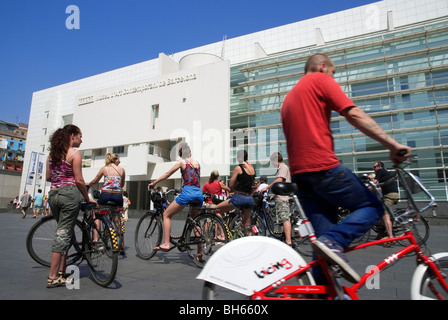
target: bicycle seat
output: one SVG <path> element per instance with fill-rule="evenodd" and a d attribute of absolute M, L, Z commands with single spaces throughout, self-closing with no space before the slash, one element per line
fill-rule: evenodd
<path fill-rule="evenodd" d="M 92 208 L 96 207 L 96 204 L 94 203 L 89 203 L 81 202 L 80 205 L 81 210 L 85 211 L 88 210 L 92 209 Z"/>
<path fill-rule="evenodd" d="M 117 207 L 120 206 L 116 203 L 112 201 L 109 201 L 104 205 L 109 206 Z"/>
<path fill-rule="evenodd" d="M 201 202 L 197 200 L 192 200 L 194 201 L 190 201 L 188 204 L 188 206 L 195 207 L 201 206 L 202 202 Z"/>
<path fill-rule="evenodd" d="M 291 183 L 277 182 L 272 186 L 271 190 L 274 194 L 278 195 L 289 196 L 293 196 L 294 194 L 298 189 L 297 185 L 295 183 Z"/>

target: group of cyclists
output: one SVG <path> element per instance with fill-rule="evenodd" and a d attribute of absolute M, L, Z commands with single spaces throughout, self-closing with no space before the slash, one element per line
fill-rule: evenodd
<path fill-rule="evenodd" d="M 365 187 L 363 182 L 341 164 L 334 152 L 330 123 L 331 111 L 339 112 L 352 125 L 390 150 L 390 159 L 397 164 L 403 162 L 411 154 L 411 148 L 397 142 L 384 132 L 374 120 L 358 107 L 348 98 L 334 78 L 335 68 L 333 61 L 325 55 L 318 53 L 310 56 L 305 66 L 305 74 L 285 97 L 281 112 L 283 128 L 287 145 L 291 179 L 298 187 L 297 194 L 315 229 L 317 240 L 313 242 L 313 250 L 330 263 L 338 264 L 350 280 L 356 282 L 359 278 L 355 271 L 349 266 L 343 252 L 353 240 L 363 234 L 383 216 L 382 203 Z M 56 131 L 50 140 L 50 155 L 47 164 L 47 181 L 51 181 L 51 187 L 49 203 L 53 214 L 57 216 L 58 226 L 54 242 L 51 267 L 47 283 L 49 287 L 58 286 L 64 283 L 65 254 L 70 245 L 71 234 L 81 198 L 88 202 L 96 202 L 89 197 L 82 173 L 81 155 L 76 148 L 80 147 L 82 134 L 80 129 L 72 124 Z M 188 144 L 182 144 L 179 149 L 180 158 L 170 170 L 148 185 L 149 189 L 172 175 L 175 171 L 180 170 L 184 181 L 181 193 L 168 207 L 164 213 L 163 226 L 164 240 L 155 250 L 170 251 L 171 219 L 193 200 L 203 204 L 203 196 L 200 184 L 200 163 L 193 158 Z M 233 196 L 217 205 L 216 210 L 221 213 L 235 208 L 241 208 L 243 212 L 242 223 L 245 228 L 250 227 L 250 216 L 253 205 L 252 189 L 255 176 L 255 171 L 248 161 L 248 156 L 246 150 L 237 151 L 238 164 L 234 169 L 228 186 L 234 190 Z M 111 187 L 107 195 L 108 199 L 122 200 L 121 190 L 117 192 L 116 188 L 124 183 L 124 170 L 112 167 L 100 172 L 99 176 L 114 177 L 108 180 Z M 352 213 L 338 225 L 337 216 L 339 207 L 346 208 Z M 287 177 L 281 177 L 286 183 Z"/>
<path fill-rule="evenodd" d="M 200 180 L 200 165 L 198 161 L 192 158 L 191 150 L 187 143 L 180 144 L 178 153 L 180 158 L 173 167 L 160 177 L 148 185 L 148 190 L 153 188 L 162 181 L 169 178 L 175 171 L 180 170 L 183 180 L 182 190 L 178 197 L 171 202 L 164 212 L 163 217 L 163 230 L 164 238 L 162 244 L 154 248 L 155 251 L 167 252 L 171 250 L 170 244 L 171 222 L 172 217 L 179 212 L 191 202 L 204 203 L 204 192 L 213 196 L 223 196 L 223 190 L 226 195 L 232 190 L 232 196 L 229 198 L 225 197 L 220 203 L 214 206 L 209 198 L 205 202 L 208 207 L 213 206 L 217 214 L 221 216 L 221 214 L 237 208 L 242 211 L 242 225 L 244 229 L 249 231 L 251 228 L 251 213 L 254 207 L 253 195 L 254 191 L 255 170 L 248 160 L 248 154 L 246 150 L 238 150 L 237 157 L 238 164 L 234 169 L 227 187 L 222 181 L 218 181 L 219 175 L 218 171 L 213 171 L 208 182 L 201 189 Z M 272 163 L 276 165 L 282 164 L 279 178 L 283 181 L 290 182 L 290 176 L 288 167 L 282 163 L 281 153 L 274 153 L 271 158 Z M 269 186 L 267 186 L 255 191 L 263 193 L 267 192 Z M 283 211 L 289 212 L 289 199 L 286 199 L 287 208 Z M 289 222 L 289 215 L 287 219 Z"/>

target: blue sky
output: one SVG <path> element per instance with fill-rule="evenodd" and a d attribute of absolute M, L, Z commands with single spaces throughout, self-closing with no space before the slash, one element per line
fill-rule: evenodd
<path fill-rule="evenodd" d="M 169 54 L 220 41 L 225 34 L 228 39 L 263 30 L 359 6 L 375 2 L 371 0 L 314 0 L 310 1 L 294 0 L 230 0 L 226 1 L 208 0 L 169 1 L 137 0 L 9 0 L 0 2 L 0 120 L 16 123 L 20 122 L 28 123 L 33 92 L 155 58 L 162 52 Z M 80 29 L 66 29 L 66 21 L 70 14 L 65 11 L 70 4 L 79 7 Z"/>

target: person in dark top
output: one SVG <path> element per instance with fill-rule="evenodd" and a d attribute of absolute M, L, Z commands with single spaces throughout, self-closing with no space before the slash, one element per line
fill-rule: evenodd
<path fill-rule="evenodd" d="M 255 174 L 255 169 L 248 162 L 248 155 L 246 150 L 239 150 L 237 153 L 237 158 L 239 165 L 235 167 L 230 181 L 229 186 L 231 189 L 235 189 L 233 196 L 228 200 L 222 202 L 215 208 L 221 212 L 226 212 L 236 208 L 242 209 L 243 213 L 242 222 L 245 229 L 249 231 L 250 227 L 250 215 L 254 205 L 252 193 L 253 185 Z"/>
<path fill-rule="evenodd" d="M 382 193 L 386 204 L 391 208 L 399 201 L 398 186 L 396 180 L 381 186 Z M 375 173 L 375 177 L 378 182 L 381 183 L 388 181 L 394 177 L 389 171 L 384 168 L 384 163 L 380 161 L 376 161 L 373 167 Z M 383 220 L 388 237 L 391 238 L 393 237 L 392 228 L 392 223 L 390 219 L 390 216 L 387 210 L 384 210 Z M 390 247 L 391 243 L 385 243 L 383 246 Z M 384 235 L 379 234 L 379 237 L 383 237 Z"/>

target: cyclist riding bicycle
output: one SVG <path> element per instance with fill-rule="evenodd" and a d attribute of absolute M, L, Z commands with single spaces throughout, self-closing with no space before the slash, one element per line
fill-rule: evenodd
<path fill-rule="evenodd" d="M 105 166 L 100 169 L 96 176 L 87 186 L 88 188 L 93 185 L 99 182 L 99 181 L 104 175 L 104 182 L 101 188 L 101 193 L 98 199 L 98 204 L 106 204 L 110 201 L 116 203 L 118 207 L 123 207 L 123 198 L 122 191 L 125 183 L 125 179 L 126 175 L 124 168 L 119 167 L 120 160 L 118 155 L 114 154 L 108 153 L 105 160 Z"/>
<path fill-rule="evenodd" d="M 230 180 L 229 187 L 236 190 L 233 195 L 229 200 L 226 200 L 217 205 L 216 210 L 220 210 L 220 212 L 226 212 L 236 208 L 242 209 L 243 213 L 242 224 L 246 230 L 250 232 L 250 224 L 251 210 L 253 209 L 254 203 L 252 194 L 252 190 L 255 174 L 255 170 L 248 162 L 248 155 L 246 150 L 239 150 L 237 153 L 237 160 L 239 165 L 235 167 L 232 176 Z"/>
<path fill-rule="evenodd" d="M 230 188 L 226 186 L 223 182 L 219 181 L 218 182 L 219 175 L 219 171 L 215 170 L 211 172 L 210 177 L 208 182 L 206 182 L 202 188 L 202 192 L 210 193 L 209 194 L 213 196 L 206 199 L 205 204 L 206 208 L 215 208 L 216 205 L 213 202 L 213 201 L 212 197 L 214 196 L 222 197 L 223 198 L 222 194 L 223 190 L 228 191 L 230 191 Z"/>
<path fill-rule="evenodd" d="M 99 182 L 99 181 L 104 175 L 104 180 L 98 200 L 98 204 L 105 205 L 109 202 L 115 203 L 117 207 L 123 207 L 123 186 L 124 188 L 126 174 L 124 168 L 119 167 L 120 161 L 118 154 L 107 153 L 105 161 L 105 166 L 100 169 L 96 176 L 87 186 L 87 188 Z M 123 256 L 125 254 L 124 237 L 122 237 L 120 252 Z M 117 226 L 119 225 L 118 217 L 114 216 L 115 221 L 114 221 Z M 95 237 L 94 241 L 97 241 L 97 233 L 93 236 Z"/>
<path fill-rule="evenodd" d="M 152 189 L 156 184 L 170 177 L 175 172 L 180 169 L 184 182 L 182 190 L 178 197 L 169 205 L 163 215 L 163 243 L 158 247 L 153 249 L 157 251 L 167 252 L 171 249 L 170 244 L 171 220 L 174 215 L 182 211 L 183 208 L 193 201 L 198 202 L 200 208 L 204 200 L 200 186 L 200 165 L 198 161 L 191 158 L 191 152 L 190 147 L 185 143 L 181 143 L 178 154 L 181 158 L 174 166 L 159 178 L 148 185 L 148 190 Z M 196 216 L 198 212 L 193 211 L 192 217 Z M 198 259 L 200 259 L 200 253 L 198 253 Z M 198 250 L 200 249 L 198 245 Z"/>
<path fill-rule="evenodd" d="M 316 53 L 308 59 L 305 66 L 305 74 L 284 99 L 282 110 L 282 121 L 286 140 L 292 179 L 298 186 L 297 195 L 314 228 L 318 240 L 312 243 L 314 251 L 330 263 L 339 265 L 344 276 L 351 282 L 358 282 L 359 276 L 349 265 L 343 252 L 353 240 L 362 235 L 382 217 L 384 211 L 381 203 L 359 178 L 341 164 L 334 152 L 334 144 L 330 126 L 331 111 L 339 112 L 352 125 L 369 137 L 377 141 L 390 150 L 390 158 L 396 164 L 404 161 L 411 154 L 411 148 L 395 141 L 381 129 L 375 121 L 349 99 L 334 79 L 335 67 L 333 61 L 324 54 Z M 350 210 L 351 214 L 337 225 L 337 214 L 339 206 Z M 314 270 L 316 279 L 320 282 L 319 270 Z M 403 156 L 399 151 L 405 151 Z"/>

